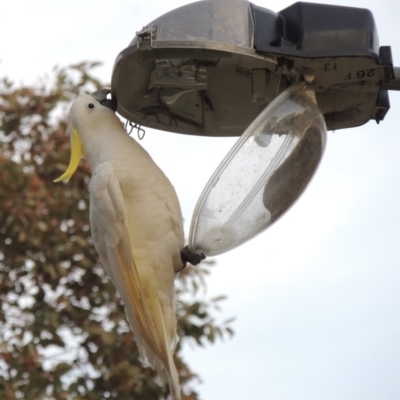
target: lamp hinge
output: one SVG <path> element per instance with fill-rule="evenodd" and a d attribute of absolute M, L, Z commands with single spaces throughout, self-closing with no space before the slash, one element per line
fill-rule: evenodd
<path fill-rule="evenodd" d="M 157 31 L 157 25 L 154 25 L 150 27 L 145 27 L 140 31 L 136 32 L 137 38 L 137 46 L 139 50 L 148 49 L 152 48 L 153 44 L 153 40 L 155 39 L 156 29 Z"/>

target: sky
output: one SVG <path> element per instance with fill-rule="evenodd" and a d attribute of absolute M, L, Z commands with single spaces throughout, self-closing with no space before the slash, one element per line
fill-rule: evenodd
<path fill-rule="evenodd" d="M 290 211 L 267 231 L 240 247 L 215 258 L 217 263 L 208 282 L 208 296 L 227 294 L 221 318 L 235 316 L 233 339 L 200 349 L 185 348 L 185 358 L 202 379 L 198 389 L 203 400 L 228 399 L 315 400 L 398 399 L 400 391 L 400 196 L 400 138 L 397 117 L 400 113 L 400 93 L 390 92 L 391 108 L 381 125 L 372 121 L 362 127 L 329 132 L 325 154 L 317 174 L 303 195 Z M 13 0 L 2 6 L 3 19 L 0 25 L 0 74 L 18 82 L 33 83 L 37 77 L 50 73 L 55 64 L 63 66 L 85 60 L 98 60 L 104 63 L 97 73 L 105 81 L 110 80 L 114 60 L 142 27 L 157 17 L 188 2 L 180 0 L 143 2 L 122 0 L 107 1 L 77 0 L 44 1 Z M 199 138 L 146 129 L 146 138 L 141 142 L 174 184 L 182 205 L 187 233 L 195 204 L 206 182 L 236 139 Z M 374 14 L 381 45 L 391 45 L 395 65 L 400 65 L 399 2 L 395 0 L 355 0 L 328 2 L 323 3 L 368 8 Z M 293 3 L 286 0 L 258 0 L 255 4 L 277 12 Z"/>

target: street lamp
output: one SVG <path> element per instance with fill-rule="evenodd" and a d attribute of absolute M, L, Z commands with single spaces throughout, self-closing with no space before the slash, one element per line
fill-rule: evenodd
<path fill-rule="evenodd" d="M 209 255 L 220 254 L 248 240 L 271 225 L 295 202 L 307 185 L 317 168 L 325 147 L 326 131 L 358 126 L 371 120 L 382 121 L 390 107 L 388 90 L 400 90 L 400 70 L 393 67 L 390 46 L 379 47 L 377 31 L 372 13 L 365 9 L 298 2 L 277 13 L 243 0 L 206 0 L 186 5 L 161 16 L 144 27 L 116 58 L 112 78 L 111 91 L 118 101 L 118 112 L 138 128 L 144 126 L 171 132 L 205 136 L 242 136 L 210 179 L 200 198 L 193 216 L 189 240 L 189 249 Z"/>

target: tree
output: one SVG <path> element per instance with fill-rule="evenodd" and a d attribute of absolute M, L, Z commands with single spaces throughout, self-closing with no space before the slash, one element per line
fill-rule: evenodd
<path fill-rule="evenodd" d="M 72 99 L 82 92 L 91 92 L 105 86 L 93 76 L 92 70 L 98 63 L 83 63 L 65 68 L 55 68 L 52 77 L 31 86 L 16 87 L 8 78 L 0 81 L 0 144 L 2 151 L 0 161 L 0 399 L 102 399 L 106 398 L 159 400 L 168 398 L 168 385 L 156 376 L 155 372 L 142 364 L 119 297 L 101 265 L 91 242 L 88 214 L 88 192 L 89 170 L 86 164 L 82 165 L 68 184 L 53 184 L 53 179 L 65 170 L 69 157 L 70 146 L 66 120 L 67 109 Z M 175 358 L 186 400 L 199 399 L 193 387 L 196 375 L 182 358 L 182 344 L 189 341 L 202 345 L 232 332 L 229 320 L 219 324 L 215 322 L 215 310 L 223 297 L 207 300 L 200 299 L 195 295 L 204 284 L 204 277 L 209 273 L 210 263 L 199 267 L 188 267 L 181 273 L 177 287 L 177 303 L 179 342 Z"/>

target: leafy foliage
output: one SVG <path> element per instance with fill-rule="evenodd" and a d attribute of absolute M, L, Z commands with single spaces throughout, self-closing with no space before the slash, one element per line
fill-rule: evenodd
<path fill-rule="evenodd" d="M 16 87 L 7 79 L 0 80 L 0 144 L 2 151 L 0 161 L 0 399 L 105 399 L 109 398 L 147 400 L 168 398 L 168 385 L 156 376 L 155 372 L 142 364 L 119 297 L 99 262 L 91 241 L 88 214 L 88 194 L 89 168 L 84 162 L 68 184 L 53 184 L 53 179 L 63 172 L 69 159 L 70 144 L 67 132 L 66 114 L 70 101 L 82 92 L 90 92 L 105 86 L 91 75 L 96 63 L 84 63 L 65 68 L 55 68 L 52 77 L 41 81 L 32 87 Z M 189 340 L 200 346 L 226 334 L 231 334 L 230 321 L 220 324 L 215 323 L 214 311 L 223 297 L 205 301 L 196 296 L 210 270 L 210 263 L 195 268 L 189 267 L 181 273 L 177 286 L 177 299 L 178 327 L 180 338 L 175 357 L 186 400 L 199 399 L 193 387 L 196 376 L 182 358 L 182 344 Z"/>

